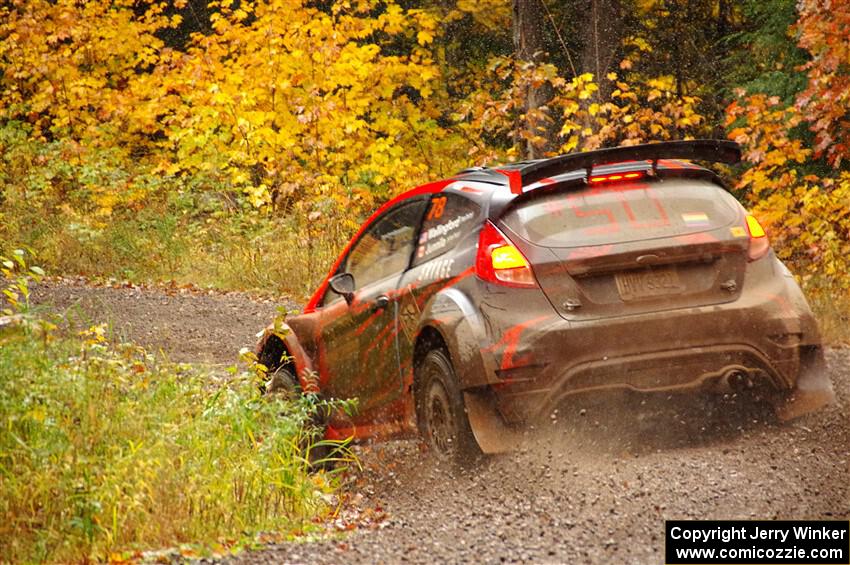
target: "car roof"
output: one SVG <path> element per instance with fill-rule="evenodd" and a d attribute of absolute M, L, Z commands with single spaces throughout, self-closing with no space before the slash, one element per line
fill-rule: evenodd
<path fill-rule="evenodd" d="M 584 186 L 594 177 L 619 173 L 638 172 L 649 178 L 680 176 L 706 179 L 722 187 L 723 183 L 713 171 L 695 164 L 685 159 L 693 159 L 734 164 L 740 160 L 740 147 L 734 142 L 722 140 L 689 140 L 610 148 L 488 167 L 474 167 L 461 171 L 449 179 L 440 191 L 459 194 L 485 207 L 490 218 L 497 216 L 517 197 L 544 187 Z M 421 190 L 415 189 L 401 195 L 400 200 L 422 194 Z"/>

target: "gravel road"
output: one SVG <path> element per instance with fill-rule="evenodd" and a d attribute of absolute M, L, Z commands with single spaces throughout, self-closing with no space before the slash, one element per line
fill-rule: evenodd
<path fill-rule="evenodd" d="M 320 542 L 292 542 L 238 555 L 231 562 L 250 564 L 273 563 L 663 563 L 664 519 L 850 519 L 850 348 L 828 351 L 829 371 L 837 392 L 837 405 L 788 424 L 778 424 L 766 408 L 738 401 L 686 396 L 620 396 L 566 406 L 551 423 L 528 434 L 526 445 L 517 453 L 487 458 L 462 471 L 436 462 L 413 440 L 358 447 L 365 470 L 350 477 L 347 507 L 337 523 L 340 533 Z M 116 334 L 162 350 L 174 360 L 231 363 L 240 347 L 253 344 L 254 334 L 274 316 L 275 304 L 243 296 L 128 288 L 94 288 L 66 283 L 41 285 L 36 292 L 36 302 L 52 304 L 78 325 L 99 321 L 110 322 Z"/>
<path fill-rule="evenodd" d="M 112 339 L 135 341 L 152 352 L 163 352 L 171 361 L 218 364 L 231 364 L 236 362 L 241 346 L 253 347 L 257 339 L 255 334 L 274 319 L 278 304 L 294 310 L 295 304 L 288 300 L 274 301 L 267 298 L 261 299 L 241 293 L 225 293 L 201 290 L 190 287 L 146 287 L 123 284 L 111 286 L 94 286 L 84 279 L 47 280 L 33 287 L 32 302 L 62 316 L 65 325 L 75 330 L 85 329 L 94 324 L 107 323 Z"/>
<path fill-rule="evenodd" d="M 830 370 L 838 395 L 838 405 L 788 424 L 777 424 L 768 408 L 702 398 L 626 397 L 585 405 L 579 403 L 544 430 L 533 432 L 522 452 L 489 458 L 468 470 L 457 470 L 434 462 L 415 442 L 395 442 L 363 449 L 366 470 L 355 488 L 366 497 L 359 503 L 388 517 L 372 529 L 358 529 L 344 538 L 316 543 L 291 543 L 240 556 L 232 561 L 246 564 L 275 563 L 663 563 L 665 519 L 850 519 L 850 349 L 829 351 Z"/>

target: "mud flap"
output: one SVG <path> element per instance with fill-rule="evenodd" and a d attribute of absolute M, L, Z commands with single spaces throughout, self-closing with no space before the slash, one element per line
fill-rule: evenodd
<path fill-rule="evenodd" d="M 835 402 L 835 395 L 832 384 L 829 378 L 826 363 L 821 350 L 817 348 L 807 352 L 806 358 L 801 360 L 801 373 L 795 388 L 784 400 L 779 402 L 775 408 L 777 418 L 781 421 L 788 421 L 818 410 Z"/>
<path fill-rule="evenodd" d="M 520 443 L 520 434 L 506 425 L 486 390 L 482 391 L 467 391 L 463 393 L 465 406 L 470 426 L 474 436 L 482 452 L 486 454 L 493 454 L 502 453 L 514 450 Z"/>

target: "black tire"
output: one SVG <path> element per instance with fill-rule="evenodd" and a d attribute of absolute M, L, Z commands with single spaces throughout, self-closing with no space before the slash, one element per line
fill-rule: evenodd
<path fill-rule="evenodd" d="M 271 373 L 270 377 L 265 386 L 265 394 L 282 394 L 288 397 L 294 397 L 300 394 L 300 384 L 294 373 L 284 366 L 280 366 L 275 371 Z"/>
<path fill-rule="evenodd" d="M 480 456 L 481 452 L 470 427 L 463 399 L 450 361 L 444 350 L 436 349 L 427 353 L 416 369 L 417 386 L 415 392 L 417 419 L 420 431 L 425 442 L 440 459 L 449 460 L 459 464 L 469 464 Z"/>
<path fill-rule="evenodd" d="M 305 453 L 311 471 L 315 472 L 321 470 L 332 471 L 335 465 L 331 459 L 335 451 L 332 445 L 313 445 L 307 452 L 307 447 L 316 439 L 321 439 L 321 433 L 326 427 L 327 415 L 317 411 L 309 422 L 309 426 L 316 430 L 320 435 L 309 439 L 305 438 L 299 446 Z M 265 386 L 265 394 L 280 394 L 289 399 L 295 399 L 302 394 L 300 383 L 294 373 L 285 366 L 281 366 L 271 373 L 270 377 Z"/>

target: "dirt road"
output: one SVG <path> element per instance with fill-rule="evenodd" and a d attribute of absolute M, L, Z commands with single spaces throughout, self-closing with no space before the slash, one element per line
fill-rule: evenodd
<path fill-rule="evenodd" d="M 284 306 L 291 310 L 296 305 L 288 301 L 275 302 L 269 299 L 256 299 L 240 293 L 224 293 L 181 287 L 167 287 L 149 288 L 125 285 L 105 286 L 93 286 L 80 279 L 67 279 L 60 281 L 46 281 L 33 287 L 33 303 L 39 306 L 49 306 L 53 312 L 60 314 L 67 325 L 76 330 L 85 329 L 94 324 L 105 323 L 112 339 L 138 342 L 152 352 L 163 352 L 171 361 L 216 364 L 232 364 L 236 362 L 240 348 L 245 346 L 252 347 L 256 342 L 256 333 L 275 318 L 277 306 Z"/>
<path fill-rule="evenodd" d="M 518 453 L 485 459 L 464 472 L 437 463 L 413 441 L 385 443 L 359 449 L 366 469 L 352 479 L 350 508 L 359 509 L 361 517 L 349 526 L 341 519 L 339 529 L 355 528 L 345 534 L 317 543 L 287 543 L 240 555 L 234 563 L 514 563 L 663 563 L 663 520 L 677 518 L 705 519 L 794 518 L 850 519 L 850 349 L 828 351 L 830 371 L 839 405 L 786 425 L 776 423 L 768 410 L 736 401 L 685 397 L 621 397 L 567 407 L 548 426 L 529 435 L 526 446 Z M 96 289 L 63 285 L 43 285 L 36 293 L 37 301 L 70 310 L 75 320 L 111 322 L 118 334 L 163 351 L 176 360 L 232 363 L 240 347 L 253 343 L 253 334 L 274 316 L 274 303 L 254 301 L 243 295 L 216 295 L 133 289 Z"/>

